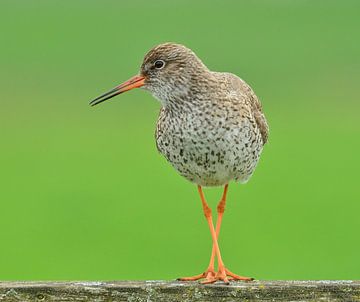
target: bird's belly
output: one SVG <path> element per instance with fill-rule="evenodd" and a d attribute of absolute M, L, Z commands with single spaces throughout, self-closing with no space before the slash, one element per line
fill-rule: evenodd
<path fill-rule="evenodd" d="M 202 131 L 198 133 L 184 129 L 173 131 L 166 131 L 157 136 L 157 146 L 159 150 L 180 174 L 190 181 L 203 186 L 218 186 L 223 185 L 233 180 L 242 182 L 246 182 L 252 174 L 258 161 L 262 148 L 262 142 L 252 132 L 250 128 L 245 127 L 241 128 L 236 128 L 220 132 L 218 128 L 213 131 Z"/>

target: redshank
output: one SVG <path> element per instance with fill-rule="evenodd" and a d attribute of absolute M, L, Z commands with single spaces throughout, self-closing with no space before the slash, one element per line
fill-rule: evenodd
<path fill-rule="evenodd" d="M 219 280 L 229 284 L 229 280 L 238 280 L 249 281 L 254 279 L 235 274 L 226 268 L 222 259 L 218 243 L 218 238 L 225 207 L 229 181 L 244 183 L 248 181 L 255 169 L 264 145 L 268 138 L 268 125 L 262 110 L 261 104 L 249 85 L 232 73 L 210 71 L 195 54 L 192 50 L 182 45 L 173 43 L 164 43 L 153 48 L 145 56 L 139 74 L 90 102 L 93 106 L 124 92 L 132 89 L 141 87 L 151 93 L 161 104 L 155 135 L 157 148 L 180 174 L 196 185 L 201 199 L 204 214 L 210 229 L 213 244 L 210 262 L 205 272 L 192 277 L 178 278 L 183 281 L 190 281 L 202 279 L 202 283 L 212 283 Z M 214 228 L 212 217 L 212 212 L 205 199 L 202 186 L 224 186 L 224 190 L 220 201 L 217 207 L 217 221 Z M 217 257 L 218 269 L 215 272 L 215 257 Z"/>

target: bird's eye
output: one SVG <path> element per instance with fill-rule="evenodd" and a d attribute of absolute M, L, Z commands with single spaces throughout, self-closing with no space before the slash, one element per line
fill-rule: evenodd
<path fill-rule="evenodd" d="M 154 63 L 154 67 L 157 69 L 161 69 L 165 66 L 165 62 L 162 60 L 156 60 Z"/>

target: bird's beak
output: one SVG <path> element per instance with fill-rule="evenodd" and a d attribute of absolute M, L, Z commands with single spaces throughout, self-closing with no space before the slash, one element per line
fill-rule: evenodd
<path fill-rule="evenodd" d="M 144 85 L 145 77 L 140 75 L 138 75 L 133 77 L 127 81 L 117 86 L 116 87 L 91 101 L 89 105 L 94 106 L 117 95 L 132 89 L 140 87 Z"/>

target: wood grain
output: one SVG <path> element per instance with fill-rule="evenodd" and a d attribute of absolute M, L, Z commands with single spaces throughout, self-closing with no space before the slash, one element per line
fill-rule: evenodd
<path fill-rule="evenodd" d="M 222 283 L 203 285 L 195 282 L 189 283 L 173 281 L 134 281 L 80 282 L 48 282 L 0 282 L 0 301 L 91 301 L 104 302 L 117 301 L 140 302 L 165 302 L 181 301 L 185 302 L 196 301 L 217 301 L 221 302 L 234 301 L 310 301 L 332 302 L 333 301 L 360 302 L 360 281 L 255 281 L 247 283 L 232 282 L 229 286 Z"/>

